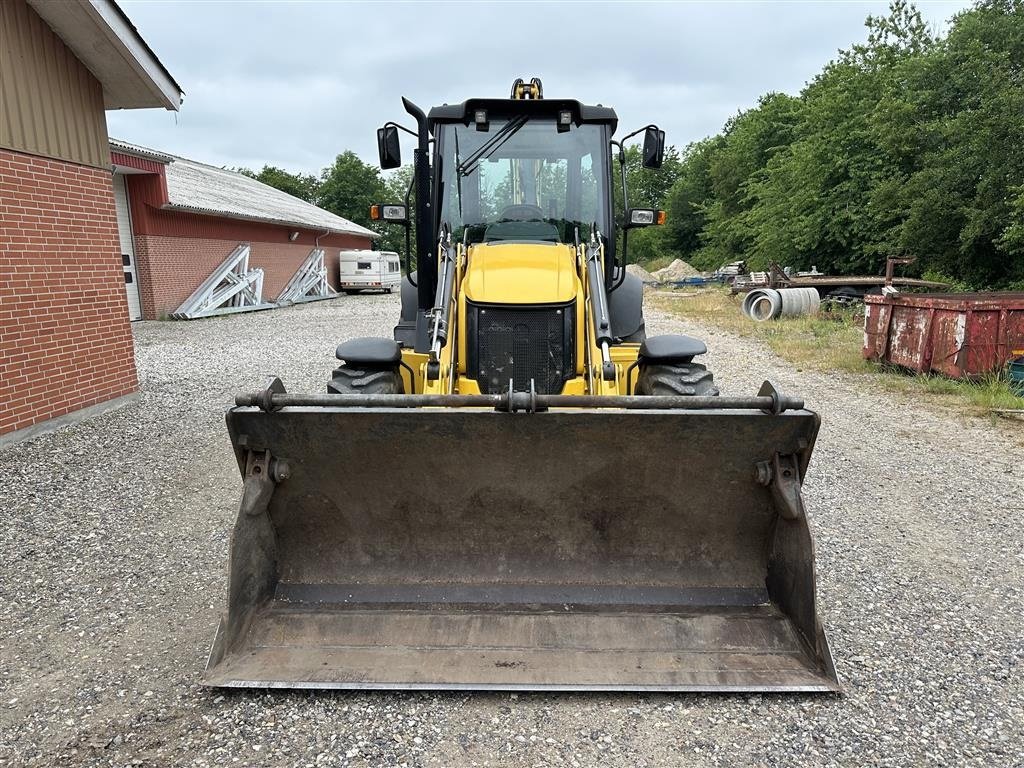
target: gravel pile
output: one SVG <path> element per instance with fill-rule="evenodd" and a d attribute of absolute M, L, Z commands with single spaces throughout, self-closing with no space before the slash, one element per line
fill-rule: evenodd
<path fill-rule="evenodd" d="M 652 285 L 658 282 L 648 271 L 638 264 L 627 264 L 626 269 L 627 273 L 639 278 L 645 285 Z"/>
<path fill-rule="evenodd" d="M 648 333 L 687 331 L 703 336 L 712 352 L 706 358 L 725 394 L 751 394 L 766 375 L 822 413 L 824 424 L 805 489 L 816 535 L 821 608 L 846 692 L 843 697 L 755 695 L 276 693 L 210 691 L 197 685 L 224 599 L 228 537 L 241 489 L 223 424 L 223 412 L 235 391 L 257 388 L 266 374 L 280 374 L 292 391 L 323 391 L 336 343 L 349 336 L 388 334 L 399 309 L 397 297 L 359 296 L 259 313 L 184 323 L 135 324 L 143 397 L 130 407 L 0 451 L 0 764 L 18 765 L 540 766 L 1022 765 L 1024 745 L 1024 484 L 1020 464 L 1022 439 L 979 421 L 965 421 L 924 409 L 905 396 L 875 392 L 868 377 L 800 372 L 752 342 L 683 325 L 649 309 Z"/>
<path fill-rule="evenodd" d="M 665 267 L 652 273 L 652 277 L 659 282 L 671 282 L 681 280 L 686 278 L 700 275 L 700 272 L 684 261 L 680 259 L 675 259 L 672 263 Z"/>

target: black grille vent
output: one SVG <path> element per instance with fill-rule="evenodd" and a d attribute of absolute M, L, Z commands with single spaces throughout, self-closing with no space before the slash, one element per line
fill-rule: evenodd
<path fill-rule="evenodd" d="M 470 303 L 467 308 L 468 376 L 476 379 L 482 393 L 500 393 L 506 389 L 511 378 L 515 391 L 527 391 L 532 378 L 538 393 L 555 394 L 560 392 L 564 381 L 574 375 L 573 335 L 574 305 L 532 307 L 482 306 Z"/>

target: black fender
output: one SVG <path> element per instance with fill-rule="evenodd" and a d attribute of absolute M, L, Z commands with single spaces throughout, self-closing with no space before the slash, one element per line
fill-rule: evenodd
<path fill-rule="evenodd" d="M 415 323 L 418 306 L 418 288 L 412 284 L 416 277 L 416 271 L 412 271 L 411 275 L 404 276 L 401 282 L 401 309 L 400 320 L 405 322 Z"/>
<path fill-rule="evenodd" d="M 417 348 L 417 318 L 419 297 L 418 296 L 418 289 L 410 280 L 409 275 L 402 278 L 400 289 L 401 307 L 399 322 L 395 327 L 393 333 L 395 341 L 399 342 L 403 348 Z M 417 272 L 412 273 L 412 279 L 415 280 Z"/>
<path fill-rule="evenodd" d="M 609 311 L 613 336 L 622 339 L 632 336 L 642 329 L 644 325 L 643 308 L 643 282 L 637 277 L 627 273 L 621 285 L 615 290 L 609 293 Z"/>

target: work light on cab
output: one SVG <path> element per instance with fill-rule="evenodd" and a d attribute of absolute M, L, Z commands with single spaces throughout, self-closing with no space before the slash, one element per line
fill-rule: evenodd
<path fill-rule="evenodd" d="M 666 220 L 666 215 L 665 211 L 652 209 L 631 208 L 628 213 L 627 224 L 627 228 L 636 228 L 654 225 L 663 225 Z"/>
<path fill-rule="evenodd" d="M 371 220 L 397 223 L 403 223 L 409 220 L 406 206 L 399 204 L 375 204 L 370 206 L 370 216 Z"/>

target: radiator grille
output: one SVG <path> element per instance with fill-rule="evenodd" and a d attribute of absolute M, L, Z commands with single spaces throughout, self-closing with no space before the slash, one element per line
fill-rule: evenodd
<path fill-rule="evenodd" d="M 510 379 L 516 391 L 527 391 L 532 378 L 538 393 L 556 394 L 561 391 L 563 381 L 573 375 L 573 305 L 520 308 L 469 305 L 468 310 L 468 375 L 476 379 L 482 393 L 499 393 L 505 390 Z"/>

